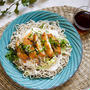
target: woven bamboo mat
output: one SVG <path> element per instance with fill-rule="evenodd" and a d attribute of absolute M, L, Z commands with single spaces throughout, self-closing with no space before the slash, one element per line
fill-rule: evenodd
<path fill-rule="evenodd" d="M 82 61 L 79 68 L 72 78 L 66 82 L 66 83 L 61 86 L 57 87 L 51 90 L 81 90 L 89 86 L 90 86 L 90 69 L 89 71 L 90 67 L 90 32 L 87 32 L 89 33 L 80 34 L 83 46 L 83 54 Z M 29 90 L 27 89 L 22 87 L 10 79 L 6 74 L 4 70 L 0 64 L 0 90 Z M 77 10 L 79 11 L 80 9 L 72 7 L 66 6 L 56 6 L 58 7 L 53 7 L 42 9 L 43 10 L 51 11 L 59 14 L 59 15 L 63 16 L 69 20 L 69 21 L 73 23 L 73 16 Z M 2 33 L 6 27 L 9 23 L 8 24 L 0 28 L 0 35 L 1 37 Z"/>

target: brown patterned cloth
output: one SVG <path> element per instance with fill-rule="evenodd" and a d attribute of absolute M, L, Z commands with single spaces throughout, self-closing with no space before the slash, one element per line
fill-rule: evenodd
<path fill-rule="evenodd" d="M 90 87 L 90 69 L 89 71 L 90 67 L 90 32 L 86 32 L 88 33 L 80 34 L 83 46 L 83 54 L 82 61 L 79 68 L 72 78 L 69 80 L 64 84 L 58 87 L 51 89 L 52 90 L 81 90 L 88 87 L 89 85 Z M 0 64 L 0 90 L 29 90 L 27 89 L 22 87 L 16 83 L 11 80 L 6 74 L 4 70 Z M 59 15 L 63 16 L 69 20 L 69 21 L 73 23 L 73 16 L 75 13 L 75 12 L 80 10 L 80 9 L 72 7 L 66 6 L 56 6 L 58 7 L 53 7 L 42 9 L 43 10 L 51 11 L 59 14 Z M 2 33 L 8 24 L 6 25 L 1 28 L 0 29 L 0 35 L 1 37 Z"/>

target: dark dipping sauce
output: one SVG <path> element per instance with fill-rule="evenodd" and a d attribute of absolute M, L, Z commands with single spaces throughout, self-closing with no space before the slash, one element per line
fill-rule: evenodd
<path fill-rule="evenodd" d="M 86 11 L 81 11 L 77 13 L 74 17 L 74 24 L 78 29 L 86 31 L 84 30 L 90 30 L 90 12 Z"/>

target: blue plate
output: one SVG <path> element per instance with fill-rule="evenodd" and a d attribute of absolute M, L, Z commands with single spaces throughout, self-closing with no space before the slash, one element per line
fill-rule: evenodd
<path fill-rule="evenodd" d="M 60 85 L 64 83 L 73 76 L 73 75 L 77 70 L 80 64 L 82 56 L 82 45 L 79 34 L 78 33 L 71 23 L 66 20 L 66 19 L 61 16 L 57 15 L 56 13 L 52 13 L 47 11 L 33 11 L 35 12 L 30 12 L 26 14 L 22 15 L 17 18 L 11 23 L 8 26 L 3 33 L 3 34 L 0 41 L 0 60 L 3 67 L 5 71 L 8 75 L 10 77 L 16 82 L 22 86 L 27 88 L 34 89 L 47 89 L 55 87 Z M 54 77 L 54 79 L 50 80 L 52 79 L 35 79 L 31 80 L 28 78 L 23 78 L 22 73 L 17 70 L 11 62 L 5 58 L 5 56 L 7 52 L 6 46 L 9 44 L 11 37 L 13 32 L 16 31 L 15 26 L 16 24 L 20 24 L 25 23 L 31 20 L 31 19 L 37 22 L 37 21 L 42 20 L 54 21 L 58 20 L 59 22 L 60 27 L 65 29 L 65 34 L 71 45 L 72 46 L 72 50 L 71 55 L 69 59 L 69 61 L 66 67 L 58 74 Z"/>

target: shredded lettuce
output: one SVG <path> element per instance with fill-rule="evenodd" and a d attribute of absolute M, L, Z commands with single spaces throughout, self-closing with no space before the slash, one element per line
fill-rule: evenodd
<path fill-rule="evenodd" d="M 50 65 L 54 64 L 56 60 L 56 56 L 51 59 L 52 60 L 47 61 L 49 65 Z"/>
<path fill-rule="evenodd" d="M 54 64 L 56 61 L 56 57 L 51 58 L 53 59 L 47 58 L 45 58 L 45 63 L 37 67 L 37 69 L 46 69 L 50 68 L 50 66 Z"/>

